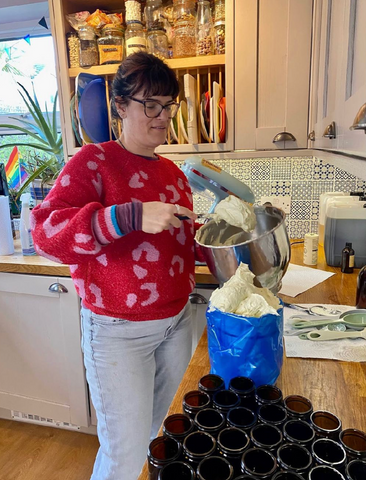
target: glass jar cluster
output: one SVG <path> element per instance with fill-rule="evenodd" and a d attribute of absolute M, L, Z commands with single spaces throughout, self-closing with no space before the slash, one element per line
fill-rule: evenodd
<path fill-rule="evenodd" d="M 209 374 L 200 379 L 197 390 L 186 392 L 182 404 L 183 412 L 167 416 L 163 424 L 163 435 L 151 441 L 148 451 L 149 480 L 231 480 L 254 479 L 289 480 L 366 480 L 366 433 L 354 428 L 342 429 L 342 422 L 334 413 L 319 410 L 315 411 L 309 399 L 299 395 L 289 395 L 284 398 L 280 389 L 269 384 L 256 387 L 251 379 L 244 377 L 234 377 L 226 390 L 223 379 L 217 375 Z"/>

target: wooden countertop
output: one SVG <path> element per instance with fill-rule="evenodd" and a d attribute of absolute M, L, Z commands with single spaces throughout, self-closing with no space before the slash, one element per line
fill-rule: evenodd
<path fill-rule="evenodd" d="M 0 272 L 32 274 L 37 275 L 48 275 L 66 277 L 70 277 L 69 266 L 57 263 L 37 255 L 31 256 L 23 256 L 21 252 L 20 240 L 15 240 L 15 250 L 14 255 L 0 256 Z M 195 273 L 196 284 L 217 285 L 217 281 L 211 274 L 206 266 L 196 266 Z"/>
<path fill-rule="evenodd" d="M 288 358 L 284 355 L 283 367 L 276 384 L 283 392 L 284 396 L 291 394 L 303 395 L 312 401 L 314 410 L 324 409 L 333 412 L 341 419 L 344 428 L 353 427 L 366 431 L 366 363 L 344 362 L 329 360 L 293 358 Z M 327 267 L 322 249 L 319 253 L 319 261 L 317 266 L 312 268 L 335 272 L 332 277 L 294 298 L 280 295 L 283 300 L 292 303 L 315 303 L 355 305 L 356 285 L 358 269 L 355 269 L 353 274 L 342 274 L 339 268 Z M 182 411 L 182 399 L 185 393 L 191 390 L 197 389 L 198 381 L 202 376 L 208 373 L 210 368 L 207 345 L 207 336 L 205 330 L 169 409 L 168 415 Z M 291 250 L 292 254 L 291 263 L 302 265 L 303 244 L 294 244 Z M 148 480 L 147 467 L 146 462 L 138 480 Z"/>

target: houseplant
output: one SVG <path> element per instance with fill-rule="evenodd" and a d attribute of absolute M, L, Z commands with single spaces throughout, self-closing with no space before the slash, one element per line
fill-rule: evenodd
<path fill-rule="evenodd" d="M 24 86 L 18 82 L 19 87 L 19 93 L 28 109 L 32 122 L 22 118 L 8 117 L 19 122 L 24 126 L 9 124 L 0 124 L 0 128 L 8 128 L 30 136 L 34 141 L 27 141 L 23 143 L 6 143 L 0 146 L 0 149 L 13 146 L 26 147 L 41 152 L 39 153 L 29 152 L 25 167 L 28 172 L 29 176 L 25 182 L 17 192 L 17 199 L 36 179 L 40 180 L 41 190 L 45 189 L 45 185 L 57 177 L 64 164 L 63 153 L 62 136 L 58 133 L 56 117 L 57 109 L 57 91 L 54 99 L 52 115 L 47 110 L 47 106 L 45 106 L 46 115 L 43 114 L 35 92 L 32 97 Z"/>

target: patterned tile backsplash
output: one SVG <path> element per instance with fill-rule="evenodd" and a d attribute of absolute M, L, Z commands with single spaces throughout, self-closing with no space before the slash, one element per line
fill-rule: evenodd
<path fill-rule="evenodd" d="M 244 159 L 211 160 L 211 162 L 219 166 L 243 182 L 250 186 L 256 198 L 256 203 L 260 204 L 261 196 L 274 196 L 291 195 L 291 211 L 286 220 L 290 238 L 303 238 L 307 232 L 318 233 L 319 197 L 321 193 L 332 191 L 366 191 L 366 181 L 359 178 L 333 165 L 327 163 L 319 158 L 311 156 L 302 157 L 283 157 Z M 211 204 L 210 200 L 194 194 L 194 211 L 203 212 L 207 211 Z M 180 166 L 183 162 L 177 162 Z"/>

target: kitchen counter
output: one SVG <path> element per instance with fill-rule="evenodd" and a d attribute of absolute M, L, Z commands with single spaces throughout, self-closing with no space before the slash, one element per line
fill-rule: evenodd
<path fill-rule="evenodd" d="M 21 252 L 20 240 L 15 240 L 15 251 L 13 255 L 4 256 L 0 256 L 0 272 L 29 274 L 38 275 L 50 275 L 64 277 L 70 277 L 69 266 L 57 263 L 37 255 L 31 256 L 23 256 Z M 217 281 L 211 274 L 206 266 L 196 266 L 195 271 L 196 285 L 217 285 Z"/>
<path fill-rule="evenodd" d="M 303 395 L 311 400 L 315 410 L 325 409 L 335 413 L 341 419 L 344 428 L 353 427 L 366 431 L 366 363 L 358 363 L 316 359 L 288 358 L 284 355 L 283 367 L 276 384 L 282 391 L 284 395 L 295 394 Z M 322 303 L 355 305 L 355 299 L 357 275 L 359 270 L 355 269 L 353 274 L 341 274 L 340 269 L 327 266 L 325 260 L 323 250 L 320 248 L 318 265 L 312 268 L 335 272 L 332 277 L 294 298 L 280 295 L 283 300 L 290 303 Z M 207 344 L 206 330 L 202 336 L 170 407 L 168 415 L 182 411 L 182 399 L 185 393 L 191 390 L 197 389 L 198 381 L 202 376 L 208 373 L 210 368 Z M 302 265 L 303 244 L 294 244 L 292 248 L 292 263 Z M 138 480 L 148 480 L 147 467 L 146 462 Z"/>

